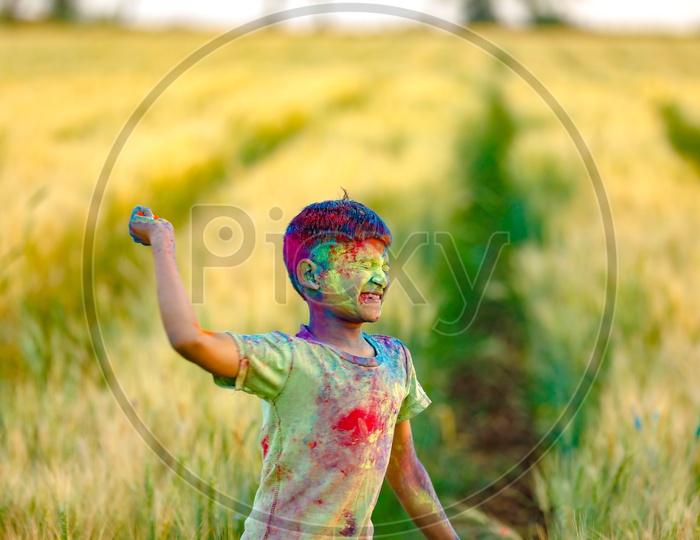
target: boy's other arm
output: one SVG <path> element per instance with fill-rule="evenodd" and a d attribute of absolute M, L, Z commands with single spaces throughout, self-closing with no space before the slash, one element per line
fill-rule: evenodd
<path fill-rule="evenodd" d="M 129 225 L 130 233 L 135 242 L 151 246 L 154 258 L 157 286 L 157 293 L 161 316 L 170 343 L 180 355 L 213 374 L 233 378 L 237 376 L 239 368 L 239 356 L 238 349 L 232 338 L 227 333 L 203 331 L 199 326 L 177 268 L 175 257 L 175 242 L 173 227 L 168 221 L 153 215 L 147 207 L 137 206 L 132 213 Z"/>
<path fill-rule="evenodd" d="M 444 539 L 454 540 L 459 538 L 446 516 L 438 499 L 429 476 L 415 454 L 409 419 L 396 424 L 389 464 L 387 469 L 386 478 L 397 497 L 410 517 L 428 539 L 440 540 Z"/>

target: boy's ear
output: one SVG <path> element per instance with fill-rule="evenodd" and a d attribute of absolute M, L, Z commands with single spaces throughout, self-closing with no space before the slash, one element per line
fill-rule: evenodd
<path fill-rule="evenodd" d="M 296 273 L 297 281 L 302 287 L 314 290 L 318 290 L 320 286 L 317 280 L 317 266 L 314 262 L 307 258 L 302 260 L 297 264 Z"/>

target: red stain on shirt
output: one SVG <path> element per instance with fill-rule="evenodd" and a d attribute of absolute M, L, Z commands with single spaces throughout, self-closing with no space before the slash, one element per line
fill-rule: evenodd
<path fill-rule="evenodd" d="M 267 435 L 262 439 L 261 444 L 263 455 L 263 459 L 265 459 L 268 453 L 269 449 L 269 436 Z"/>
<path fill-rule="evenodd" d="M 317 446 L 317 442 L 313 441 L 307 443 L 307 446 L 312 449 L 316 447 Z"/>
<path fill-rule="evenodd" d="M 333 427 L 334 430 L 343 432 L 344 436 L 342 443 L 347 446 L 365 442 L 372 433 L 383 430 L 383 424 L 376 414 L 368 410 L 358 408 L 353 410 L 348 414 L 339 420 Z"/>

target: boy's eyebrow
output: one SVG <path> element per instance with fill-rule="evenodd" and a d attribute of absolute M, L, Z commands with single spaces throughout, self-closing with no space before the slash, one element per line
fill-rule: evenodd
<path fill-rule="evenodd" d="M 357 259 L 358 262 L 373 262 L 381 260 L 383 264 L 389 265 L 390 263 L 389 259 L 382 256 L 383 257 L 379 257 L 365 256 L 367 257 L 362 257 Z"/>

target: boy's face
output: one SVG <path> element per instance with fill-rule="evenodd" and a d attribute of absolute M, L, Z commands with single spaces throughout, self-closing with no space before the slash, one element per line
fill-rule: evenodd
<path fill-rule="evenodd" d="M 317 277 L 318 289 L 308 296 L 310 301 L 323 306 L 327 314 L 349 322 L 375 322 L 380 318 L 382 306 L 389 283 L 389 263 L 387 246 L 379 239 L 369 239 L 362 241 L 328 243 L 318 246 L 311 252 L 311 259 L 317 266 Z"/>

